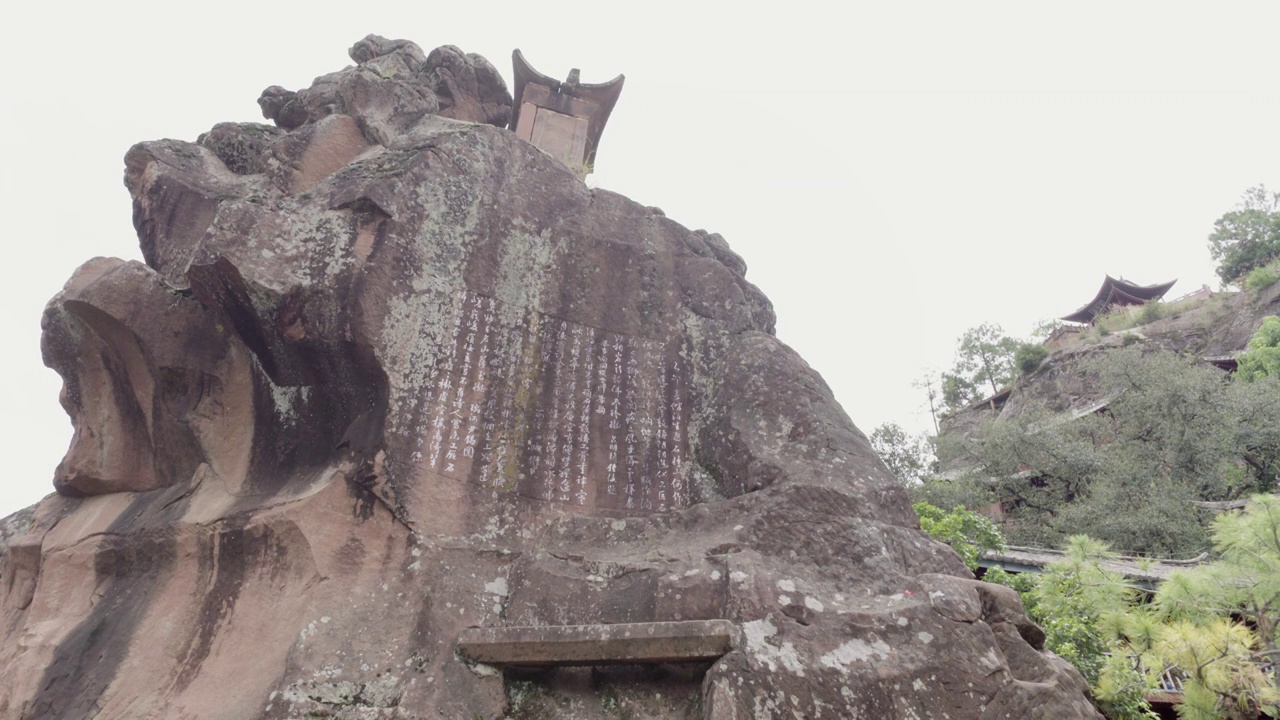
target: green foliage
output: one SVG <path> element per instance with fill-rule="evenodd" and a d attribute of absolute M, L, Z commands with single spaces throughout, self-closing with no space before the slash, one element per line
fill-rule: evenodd
<path fill-rule="evenodd" d="M 1134 591 L 1126 585 L 1121 575 L 1105 568 L 1101 562 L 1112 556 L 1106 544 L 1081 534 L 1068 538 L 1063 559 L 1048 566 L 1033 591 L 1036 612 L 1046 634 L 1046 646 L 1075 665 L 1093 686 L 1097 683 L 1107 652 L 1113 649 L 1116 632 L 1112 629 L 1121 626 L 1120 619 L 1134 595 Z"/>
<path fill-rule="evenodd" d="M 1096 684 L 1105 660 L 1108 647 L 1105 638 L 1099 631 L 1096 618 L 1059 611 L 1041 611 L 1046 615 L 1040 623 L 1046 635 L 1046 647 L 1075 666 L 1092 686 Z"/>
<path fill-rule="evenodd" d="M 1194 499 L 1227 499 L 1220 479 L 1223 468 L 1241 457 L 1241 449 L 1229 429 L 1233 410 L 1228 405 L 1226 376 L 1213 368 L 1167 352 L 1143 353 L 1135 347 L 1108 353 L 1087 366 L 1086 371 L 1097 378 L 1105 396 L 1111 397 L 1106 416 L 1096 416 L 1092 426 L 1069 423 L 1064 432 L 1086 432 L 1097 453 L 1097 468 L 1080 498 L 1060 514 L 1064 527 L 1078 528 L 1125 550 L 1167 556 L 1194 554 L 1207 547 L 1207 515 L 1192 505 Z"/>
<path fill-rule="evenodd" d="M 951 370 L 941 374 L 942 399 L 945 406 L 952 411 L 961 410 L 984 397 L 997 393 L 1014 380 L 1014 355 L 1020 344 L 1018 340 L 1005 336 L 999 324 L 985 323 L 966 331 L 958 340 L 955 364 Z"/>
<path fill-rule="evenodd" d="M 1263 320 L 1259 328 L 1249 341 L 1247 352 L 1238 359 L 1237 378 L 1246 381 L 1252 381 L 1265 376 L 1273 376 L 1280 377 L 1280 316 L 1267 316 Z"/>
<path fill-rule="evenodd" d="M 918 485 L 933 469 L 936 462 L 931 439 L 923 435 L 911 434 L 895 423 L 886 422 L 874 429 L 869 438 L 871 444 L 876 453 L 895 476 L 904 486 Z"/>
<path fill-rule="evenodd" d="M 1157 685 L 1159 674 L 1151 670 L 1121 647 L 1119 652 L 1112 652 L 1104 659 L 1097 682 L 1093 687 L 1094 694 L 1111 720 L 1159 720 L 1159 716 L 1154 712 L 1146 699 L 1147 694 Z"/>
<path fill-rule="evenodd" d="M 1142 305 L 1140 309 L 1129 307 L 1119 307 L 1097 319 L 1091 332 L 1100 337 L 1148 324 L 1164 319 L 1178 317 L 1192 309 L 1207 303 L 1207 298 L 1189 298 L 1174 302 L 1164 302 L 1158 299 L 1154 299 Z"/>
<path fill-rule="evenodd" d="M 1275 678 L 1264 675 L 1258 663 L 1280 657 L 1277 632 L 1280 625 L 1280 498 L 1270 495 L 1255 496 L 1245 510 L 1222 514 L 1213 521 L 1213 543 L 1219 559 L 1192 569 L 1177 572 L 1160 585 L 1153 604 L 1156 614 L 1168 622 L 1151 646 L 1162 662 L 1177 665 L 1187 676 L 1184 702 L 1178 709 L 1180 718 L 1212 718 L 1255 717 L 1258 712 L 1276 715 L 1280 694 Z"/>
<path fill-rule="evenodd" d="M 1264 669 L 1280 655 L 1280 496 L 1255 495 L 1245 510 L 1223 514 L 1213 521 L 1213 545 L 1219 558 L 1194 568 L 1177 572 L 1159 586 L 1154 601 L 1144 606 L 1119 574 L 1107 569 L 1104 562 L 1111 556 L 1106 545 L 1088 537 L 1074 536 L 1067 541 L 1062 561 L 1050 564 L 1040 576 L 1015 576 L 993 568 L 982 579 L 1012 587 L 1020 593 L 1029 616 L 1046 630 L 1046 647 L 1073 663 L 1090 682 L 1095 696 L 1109 718 L 1153 719 L 1144 697 L 1155 686 L 1161 672 L 1174 666 L 1184 677 L 1184 692 L 1176 711 L 1180 720 L 1222 720 L 1280 716 L 1280 688 L 1275 675 Z"/>
<path fill-rule="evenodd" d="M 1166 625 L 1153 646 L 1153 655 L 1166 664 L 1176 666 L 1185 673 L 1183 699 L 1176 709 L 1181 720 L 1217 720 L 1221 718 L 1255 718 L 1260 711 L 1274 716 L 1280 694 L 1258 664 L 1257 638 L 1251 628 L 1228 617 L 1216 617 L 1199 623 L 1183 620 L 1176 620 Z"/>
<path fill-rule="evenodd" d="M 1112 556 L 1106 545 L 1085 536 L 1073 536 L 1066 543 L 1063 559 L 1047 566 L 1042 574 L 1013 575 L 998 569 L 988 570 L 982 580 L 1008 586 L 1019 592 L 1029 617 L 1046 631 L 1045 647 L 1072 663 L 1089 682 L 1108 717 L 1115 719 L 1155 720 L 1145 696 L 1155 684 L 1163 667 L 1157 664 L 1145 665 L 1134 660 L 1137 649 L 1127 633 L 1140 638 L 1149 633 L 1146 623 L 1130 619 L 1136 595 L 1119 574 L 1105 568 L 1103 562 Z"/>
<path fill-rule="evenodd" d="M 1244 511 L 1235 511 L 1222 514 L 1213 522 L 1213 541 L 1220 558 L 1210 563 L 1175 573 L 1161 586 L 1154 605 L 1163 616 L 1196 621 L 1231 614 L 1248 620 L 1256 629 L 1264 645 L 1273 652 L 1280 644 L 1280 552 L 1280 496 L 1259 495 L 1254 497 Z"/>
<path fill-rule="evenodd" d="M 1020 343 L 1017 348 L 1014 355 L 1014 362 L 1019 374 L 1025 376 L 1036 371 L 1048 354 L 1048 350 L 1040 343 Z"/>
<path fill-rule="evenodd" d="M 960 507 L 973 508 L 982 507 L 994 503 L 997 499 L 987 485 L 970 480 L 945 480 L 934 477 L 925 479 L 923 483 L 908 488 L 908 495 L 913 503 L 923 502 L 943 508 Z"/>
<path fill-rule="evenodd" d="M 971 382 L 962 376 L 948 372 L 943 372 L 940 378 L 943 405 L 953 411 L 963 409 L 978 399 L 978 388 Z"/>
<path fill-rule="evenodd" d="M 1152 299 L 1145 303 L 1138 315 L 1138 324 L 1149 324 L 1158 320 L 1165 316 L 1165 307 L 1159 299 Z"/>
<path fill-rule="evenodd" d="M 1280 470 L 1280 376 L 1252 382 L 1229 382 L 1228 376 L 1207 365 L 1163 351 L 1144 353 L 1137 346 L 1110 350 L 1084 366 L 1100 397 L 1111 398 L 1105 412 L 1078 417 L 1031 408 L 1019 416 L 992 423 L 968 438 L 944 437 L 939 441 L 959 463 L 972 466 L 966 478 L 990 483 L 1006 509 L 1003 529 L 1012 543 L 1052 547 L 1079 531 L 1104 540 L 1123 552 L 1170 556 L 1194 555 L 1208 547 L 1210 514 L 1195 507 L 1192 501 L 1235 499 L 1275 487 Z"/>
<path fill-rule="evenodd" d="M 1075 425 L 1059 422 L 1042 409 L 1033 408 L 1022 415 L 986 426 L 971 437 L 946 436 L 940 440 L 961 463 L 972 463 L 972 469 L 956 483 L 986 484 L 994 495 L 1002 500 L 1006 513 L 1003 528 L 1011 543 L 1046 547 L 1057 547 L 1069 533 L 1063 532 L 1055 517 L 1065 505 L 1084 493 L 1091 478 L 1099 468 L 1101 459 L 1086 429 L 1097 424 L 1097 417 L 1084 417 Z"/>
<path fill-rule="evenodd" d="M 920 519 L 921 529 L 934 538 L 951 546 L 971 570 L 976 570 L 980 556 L 988 550 L 1004 551 L 1006 547 L 1003 536 L 989 519 L 960 507 L 956 507 L 949 511 L 921 502 L 912 506 Z"/>
<path fill-rule="evenodd" d="M 1035 608 L 1032 591 L 1036 588 L 1038 575 L 1031 573 L 1010 573 L 998 567 L 994 567 L 985 571 L 982 577 L 983 581 L 1006 586 L 1017 591 L 1022 598 L 1024 606 L 1029 616 L 1033 616 Z"/>
<path fill-rule="evenodd" d="M 1019 341 L 1004 335 L 1001 327 L 995 324 L 985 323 L 964 332 L 959 341 L 956 369 L 976 386 L 989 386 L 993 395 L 1013 380 L 1013 356 Z"/>
<path fill-rule="evenodd" d="M 1224 283 L 1233 283 L 1250 271 L 1280 257 L 1280 193 L 1269 193 L 1264 186 L 1260 185 L 1246 190 L 1239 204 L 1216 220 L 1213 233 L 1208 238 L 1212 257 L 1218 263 L 1217 274 Z"/>
<path fill-rule="evenodd" d="M 1228 393 L 1233 425 L 1230 429 L 1244 461 L 1237 461 L 1226 467 L 1222 476 L 1225 483 L 1234 483 L 1228 497 L 1242 497 L 1252 492 L 1276 492 L 1280 487 L 1280 372 L 1251 380 L 1232 383 Z"/>
<path fill-rule="evenodd" d="M 1260 291 L 1280 281 L 1280 263 L 1273 263 L 1268 265 L 1255 268 L 1248 273 L 1244 281 L 1244 287 L 1250 290 Z"/>

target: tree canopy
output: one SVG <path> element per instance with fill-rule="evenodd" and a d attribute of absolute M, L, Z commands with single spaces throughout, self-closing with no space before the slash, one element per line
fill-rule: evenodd
<path fill-rule="evenodd" d="M 1005 502 L 1005 532 L 1014 543 L 1056 547 L 1069 535 L 1085 532 L 1123 551 L 1167 556 L 1195 554 L 1209 547 L 1209 514 L 1192 502 L 1230 500 L 1275 488 L 1280 465 L 1280 377 L 1268 376 L 1249 382 L 1232 382 L 1226 374 L 1208 365 L 1164 351 L 1143 352 L 1136 346 L 1109 351 L 1086 363 L 1083 372 L 1096 379 L 1102 396 L 1109 399 L 1104 411 L 1080 417 L 1039 408 L 986 426 L 970 438 L 948 438 L 945 449 L 972 464 L 966 481 L 986 486 Z"/>
<path fill-rule="evenodd" d="M 1014 356 L 1021 343 L 1017 339 L 1006 336 L 998 324 L 984 323 L 965 331 L 958 340 L 955 363 L 952 369 L 941 374 L 941 384 L 943 403 L 952 411 L 959 410 L 986 396 L 995 394 L 1012 382 L 1015 376 L 1015 365 Z"/>
<path fill-rule="evenodd" d="M 1003 551 L 1007 549 L 1003 535 L 989 518 L 959 507 L 945 510 L 925 502 L 919 502 L 912 505 L 920 521 L 921 529 L 934 538 L 951 546 L 970 570 L 977 570 L 979 558 L 988 550 Z"/>
<path fill-rule="evenodd" d="M 1238 361 L 1238 377 L 1245 381 L 1252 381 L 1265 376 L 1280 377 L 1280 316 L 1269 316 L 1264 318 L 1259 329 L 1250 340 L 1247 351 Z"/>
<path fill-rule="evenodd" d="M 908 486 L 920 483 L 928 473 L 932 471 L 935 461 L 931 439 L 924 436 L 910 433 L 894 422 L 886 422 L 874 429 L 869 439 L 874 450 L 884 463 L 901 483 Z"/>
<path fill-rule="evenodd" d="M 1156 720 L 1147 699 L 1165 671 L 1180 675 L 1183 689 L 1175 707 L 1179 720 L 1247 720 L 1262 714 L 1280 716 L 1280 678 L 1267 671 L 1280 657 L 1280 497 L 1257 494 L 1243 510 L 1220 515 L 1211 523 L 1215 560 L 1174 574 L 1158 585 L 1153 602 L 1142 602 L 1142 594 L 1105 562 L 1116 557 L 1107 544 L 1086 535 L 1073 535 L 1064 540 L 1062 557 L 1035 574 L 1014 575 L 997 568 L 987 570 L 982 579 L 1011 587 L 1019 593 L 1028 616 L 1045 630 L 1045 647 L 1073 664 L 1087 680 L 1100 707 L 1114 720 Z M 958 506 L 948 512 L 924 502 L 914 505 L 924 531 L 955 549 L 972 569 L 985 551 L 1006 549 L 1000 530 L 985 518 Z"/>
<path fill-rule="evenodd" d="M 1013 380 L 1014 374 L 1013 356 L 1019 344 L 1017 340 L 1004 335 L 1002 327 L 995 324 L 985 323 L 964 332 L 959 341 L 956 370 L 975 385 L 988 387 L 993 395 Z"/>
<path fill-rule="evenodd" d="M 1217 263 L 1217 274 L 1225 284 L 1237 283 L 1248 272 L 1280 257 L 1280 193 L 1270 193 L 1263 185 L 1248 188 L 1236 207 L 1225 213 L 1215 221 L 1213 233 L 1208 237 L 1211 255 Z"/>
<path fill-rule="evenodd" d="M 1176 573 L 1164 584 L 1156 598 L 1156 607 L 1165 616 L 1195 620 L 1232 614 L 1249 621 L 1257 631 L 1263 654 L 1280 660 L 1280 496 L 1258 495 L 1253 498 L 1243 511 L 1231 511 L 1218 516 L 1213 523 L 1213 543 L 1219 559 L 1205 565 Z"/>
<path fill-rule="evenodd" d="M 1029 375 L 1037 370 L 1048 354 L 1048 350 L 1041 343 L 1020 343 L 1014 354 L 1014 363 L 1020 375 Z"/>
<path fill-rule="evenodd" d="M 1065 542 L 1063 558 L 1047 566 L 1041 574 L 1013 576 L 995 568 L 982 578 L 1018 589 L 1029 616 L 1046 630 L 1045 646 L 1076 666 L 1093 688 L 1094 696 L 1110 718 L 1121 720 L 1155 720 L 1146 698 L 1164 672 L 1173 671 L 1182 678 L 1183 691 L 1175 709 L 1180 720 L 1242 720 L 1280 713 L 1280 689 L 1266 669 L 1277 657 L 1277 629 L 1280 614 L 1280 497 L 1256 495 L 1243 512 L 1229 512 L 1213 522 L 1213 542 L 1219 558 L 1191 569 L 1177 572 L 1158 585 L 1154 600 L 1147 604 L 1124 577 L 1103 565 L 1113 555 L 1106 544 L 1084 535 L 1072 536 Z"/>
<path fill-rule="evenodd" d="M 1265 674 L 1262 667 L 1280 658 L 1280 498 L 1271 495 L 1255 496 L 1243 511 L 1228 512 L 1214 519 L 1212 538 L 1218 557 L 1213 561 L 1186 571 L 1178 571 L 1159 586 L 1152 608 L 1154 616 L 1166 623 L 1150 646 L 1159 664 L 1179 667 L 1186 677 L 1183 701 L 1178 708 L 1179 717 L 1188 720 L 1215 720 L 1219 718 L 1255 718 L 1260 711 L 1274 717 L 1280 710 L 1280 691 L 1275 677 Z"/>

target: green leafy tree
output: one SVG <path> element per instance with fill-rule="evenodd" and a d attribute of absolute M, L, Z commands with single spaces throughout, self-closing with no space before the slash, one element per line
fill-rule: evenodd
<path fill-rule="evenodd" d="M 913 506 L 923 530 L 932 537 L 951 546 L 972 571 L 978 568 L 978 559 L 988 550 L 1002 551 L 1007 550 L 1003 536 L 992 521 L 984 516 L 971 512 L 962 507 L 946 510 L 920 501 Z"/>
<path fill-rule="evenodd" d="M 1024 376 L 1035 372 L 1047 356 L 1048 352 L 1044 345 L 1039 343 L 1022 343 L 1017 346 L 1014 356 L 1014 363 L 1019 374 Z"/>
<path fill-rule="evenodd" d="M 1251 492 L 1276 492 L 1280 487 L 1280 374 L 1273 374 L 1250 381 L 1233 383 L 1229 390 L 1231 432 L 1244 462 L 1229 465 L 1224 472 L 1225 484 L 1240 490 L 1231 494 L 1238 497 Z"/>
<path fill-rule="evenodd" d="M 1141 613 L 1135 609 L 1136 591 L 1126 584 L 1123 577 L 1104 565 L 1114 556 L 1106 544 L 1079 534 L 1066 540 L 1062 559 L 1050 564 L 1039 574 L 1012 575 L 997 569 L 987 571 L 983 580 L 1006 585 L 1018 591 L 1030 618 L 1046 631 L 1045 647 L 1072 663 L 1089 682 L 1100 704 L 1112 720 L 1157 720 L 1144 697 L 1154 686 L 1163 667 L 1157 660 L 1144 664 L 1134 659 L 1139 652 L 1129 634 L 1141 639 L 1152 632 L 1153 621 L 1143 622 Z"/>
<path fill-rule="evenodd" d="M 1176 573 L 1159 585 L 1153 603 L 1138 603 L 1136 591 L 1105 564 L 1114 557 L 1105 543 L 1083 536 L 1071 536 L 1065 545 L 1063 559 L 1047 566 L 1042 574 L 1016 576 L 990 569 L 982 579 L 1007 585 L 1019 591 L 1029 616 L 1046 630 L 1046 647 L 1073 663 L 1091 684 L 1094 695 L 1110 719 L 1154 719 L 1144 697 L 1154 688 L 1161 673 L 1171 668 L 1183 676 L 1184 693 L 1175 709 L 1181 720 L 1250 720 L 1261 714 L 1280 718 L 1280 686 L 1273 668 L 1280 655 L 1280 497 L 1258 494 L 1243 510 L 1220 515 L 1211 524 L 1216 560 Z"/>
<path fill-rule="evenodd" d="M 943 508 L 964 507 L 983 507 L 995 503 L 998 498 L 986 484 L 965 480 L 959 481 L 932 476 L 925 479 L 922 483 L 908 488 L 908 495 L 913 503 L 923 502 Z"/>
<path fill-rule="evenodd" d="M 1280 379 L 1268 377 L 1251 383 L 1235 381 L 1212 367 L 1166 352 L 1147 352 L 1130 347 L 1111 350 L 1084 365 L 1083 372 L 1096 396 L 1110 399 L 1103 412 L 1082 415 L 1068 411 L 1030 408 L 1019 416 L 990 424 L 968 437 L 942 437 L 938 443 L 957 464 L 971 466 L 961 481 L 986 483 L 1003 502 L 1007 514 L 1002 528 L 1013 543 L 1053 547 L 1080 531 L 1106 541 L 1121 551 L 1171 556 L 1196 554 L 1209 546 L 1208 512 L 1198 509 L 1192 502 L 1236 499 L 1274 487 L 1280 467 Z"/>
<path fill-rule="evenodd" d="M 1237 378 L 1246 381 L 1251 381 L 1261 377 L 1270 376 L 1280 377 L 1280 316 L 1266 316 L 1248 344 L 1248 350 L 1238 361 Z"/>
<path fill-rule="evenodd" d="M 958 340 L 955 365 L 940 376 L 940 387 L 943 404 L 952 412 L 963 409 L 983 397 L 997 393 L 1014 380 L 1014 355 L 1020 343 L 1015 339 L 1005 336 L 999 325 L 986 323 L 967 330 Z"/>
<path fill-rule="evenodd" d="M 1231 468 L 1240 479 L 1239 484 L 1243 487 L 1263 492 L 1274 492 L 1280 488 L 1280 317 L 1269 315 L 1249 342 L 1249 350 L 1240 358 L 1238 371 L 1230 391 L 1231 405 L 1235 411 L 1232 429 L 1242 448 L 1243 463 L 1239 468 Z"/>
<path fill-rule="evenodd" d="M 1105 658 L 1100 671 L 1098 681 L 1092 688 L 1094 695 L 1110 720 L 1158 720 L 1160 716 L 1153 711 L 1146 696 L 1158 686 L 1159 673 L 1141 662 L 1121 644 Z"/>
<path fill-rule="evenodd" d="M 920 483 L 928 473 L 932 472 L 935 463 L 934 452 L 930 440 L 925 436 L 910 433 L 894 422 L 885 422 L 874 429 L 869 438 L 871 445 L 879 457 L 902 484 L 909 486 Z"/>
<path fill-rule="evenodd" d="M 1209 241 L 1211 255 L 1218 264 L 1216 273 L 1225 284 L 1234 283 L 1250 271 L 1280 257 L 1280 193 L 1269 193 L 1263 185 L 1247 189 L 1236 207 L 1216 220 Z"/>
<path fill-rule="evenodd" d="M 1275 717 L 1277 695 L 1262 669 L 1255 660 L 1257 639 L 1251 628 L 1227 618 L 1218 617 L 1203 622 L 1175 621 L 1167 626 L 1153 646 L 1155 656 L 1179 669 L 1184 675 L 1182 699 L 1176 708 L 1180 720 L 1253 720 L 1260 712 Z"/>
<path fill-rule="evenodd" d="M 1158 613 L 1174 622 L 1155 648 L 1167 660 L 1188 674 L 1188 690 L 1178 716 L 1183 719 L 1254 717 L 1259 711 L 1274 717 L 1280 714 L 1280 692 L 1275 675 L 1266 675 L 1259 665 L 1280 660 L 1280 497 L 1258 494 L 1243 511 L 1226 512 L 1213 521 L 1213 542 L 1219 558 L 1209 563 L 1174 574 L 1159 587 L 1154 603 Z"/>
<path fill-rule="evenodd" d="M 992 395 L 997 393 L 1014 379 L 1014 355 L 1019 344 L 1015 339 L 1005 336 L 1001 327 L 997 324 L 985 323 L 965 331 L 958 342 L 956 372 L 975 386 L 989 387 Z"/>
<path fill-rule="evenodd" d="M 1093 686 L 1097 683 L 1107 652 L 1114 648 L 1114 633 L 1107 630 L 1122 625 L 1121 616 L 1126 612 L 1134 594 L 1119 574 L 1106 568 L 1102 563 L 1113 556 L 1106 544 L 1083 535 L 1069 537 L 1065 546 L 1063 559 L 1049 565 L 1034 589 L 1035 608 L 1046 634 L 1046 646 L 1075 665 Z"/>
<path fill-rule="evenodd" d="M 969 466 L 968 471 L 951 483 L 954 493 L 965 487 L 971 494 L 983 490 L 1001 500 L 1006 513 L 1001 525 L 1007 537 L 1016 544 L 1056 548 L 1071 532 L 1065 532 L 1059 516 L 1069 504 L 1085 496 L 1092 480 L 1102 468 L 1103 458 L 1098 452 L 1094 436 L 1103 434 L 1102 420 L 1092 415 L 1073 423 L 1062 422 L 1043 408 L 1031 408 L 1021 415 L 988 425 L 969 437 L 945 436 L 939 439 L 939 446 L 959 464 Z"/>
<path fill-rule="evenodd" d="M 1267 265 L 1255 268 L 1246 275 L 1243 284 L 1246 289 L 1251 290 L 1260 291 L 1273 285 L 1280 281 L 1280 263 L 1272 262 Z"/>
<path fill-rule="evenodd" d="M 940 377 L 941 392 L 943 404 L 950 410 L 954 412 L 962 409 L 979 399 L 979 388 L 967 378 L 952 372 L 943 372 Z"/>
<path fill-rule="evenodd" d="M 1142 353 L 1137 347 L 1131 347 L 1106 354 L 1087 368 L 1110 400 L 1105 415 L 1096 415 L 1094 443 L 1100 459 L 1099 471 L 1088 483 L 1080 498 L 1058 516 L 1064 527 L 1079 528 L 1124 550 L 1166 556 L 1191 555 L 1208 548 L 1208 513 L 1194 507 L 1193 501 L 1235 499 L 1245 490 L 1230 481 L 1229 469 L 1241 460 L 1243 449 L 1233 431 L 1228 376 L 1211 367 L 1168 352 Z"/>

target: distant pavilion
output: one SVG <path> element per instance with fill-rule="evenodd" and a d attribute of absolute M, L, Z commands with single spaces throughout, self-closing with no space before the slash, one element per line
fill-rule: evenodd
<path fill-rule="evenodd" d="M 1123 279 L 1117 279 L 1107 275 L 1095 298 L 1085 305 L 1071 314 L 1060 318 L 1065 321 L 1086 324 L 1091 324 L 1099 317 L 1118 307 L 1145 305 L 1149 301 L 1161 299 L 1177 281 L 1175 280 L 1164 283 L 1149 285 L 1138 285 Z"/>

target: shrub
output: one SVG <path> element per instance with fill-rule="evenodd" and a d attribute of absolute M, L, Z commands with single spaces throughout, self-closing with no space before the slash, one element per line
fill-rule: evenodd
<path fill-rule="evenodd" d="M 1154 299 L 1145 303 L 1139 315 L 1137 324 L 1149 324 L 1163 318 L 1165 309 L 1162 305 L 1159 299 Z"/>
<path fill-rule="evenodd" d="M 980 507 L 994 503 L 996 499 L 989 486 L 979 481 L 965 479 L 955 480 L 947 480 L 931 478 L 918 485 L 908 488 L 908 494 L 913 504 L 922 502 L 942 508 L 967 507 Z"/>
<path fill-rule="evenodd" d="M 1261 290 L 1270 286 L 1280 281 L 1280 267 L 1274 264 L 1256 268 L 1249 272 L 1244 281 L 1244 286 L 1250 290 Z"/>
<path fill-rule="evenodd" d="M 1255 268 L 1262 266 L 1280 257 L 1280 193 L 1270 193 L 1261 185 L 1247 190 L 1236 208 L 1222 215 L 1214 224 L 1214 232 L 1209 236 L 1210 254 L 1218 264 L 1217 273 L 1225 283 L 1235 283 Z"/>
<path fill-rule="evenodd" d="M 1239 357 L 1236 378 L 1248 382 L 1260 379 L 1267 376 L 1280 376 L 1280 316 L 1268 316 L 1263 318 L 1259 328 L 1249 341 L 1247 352 Z"/>
<path fill-rule="evenodd" d="M 1042 344 L 1030 343 L 1023 343 L 1015 350 L 1014 361 L 1019 373 L 1024 376 L 1036 371 L 1048 354 L 1047 350 Z"/>
<path fill-rule="evenodd" d="M 1004 538 L 995 524 L 986 517 L 967 510 L 961 506 L 948 511 L 924 502 L 918 502 L 912 506 L 920 520 L 921 529 L 935 539 L 951 546 L 971 570 L 977 570 L 979 559 L 986 550 L 1003 551 L 1007 550 Z"/>

